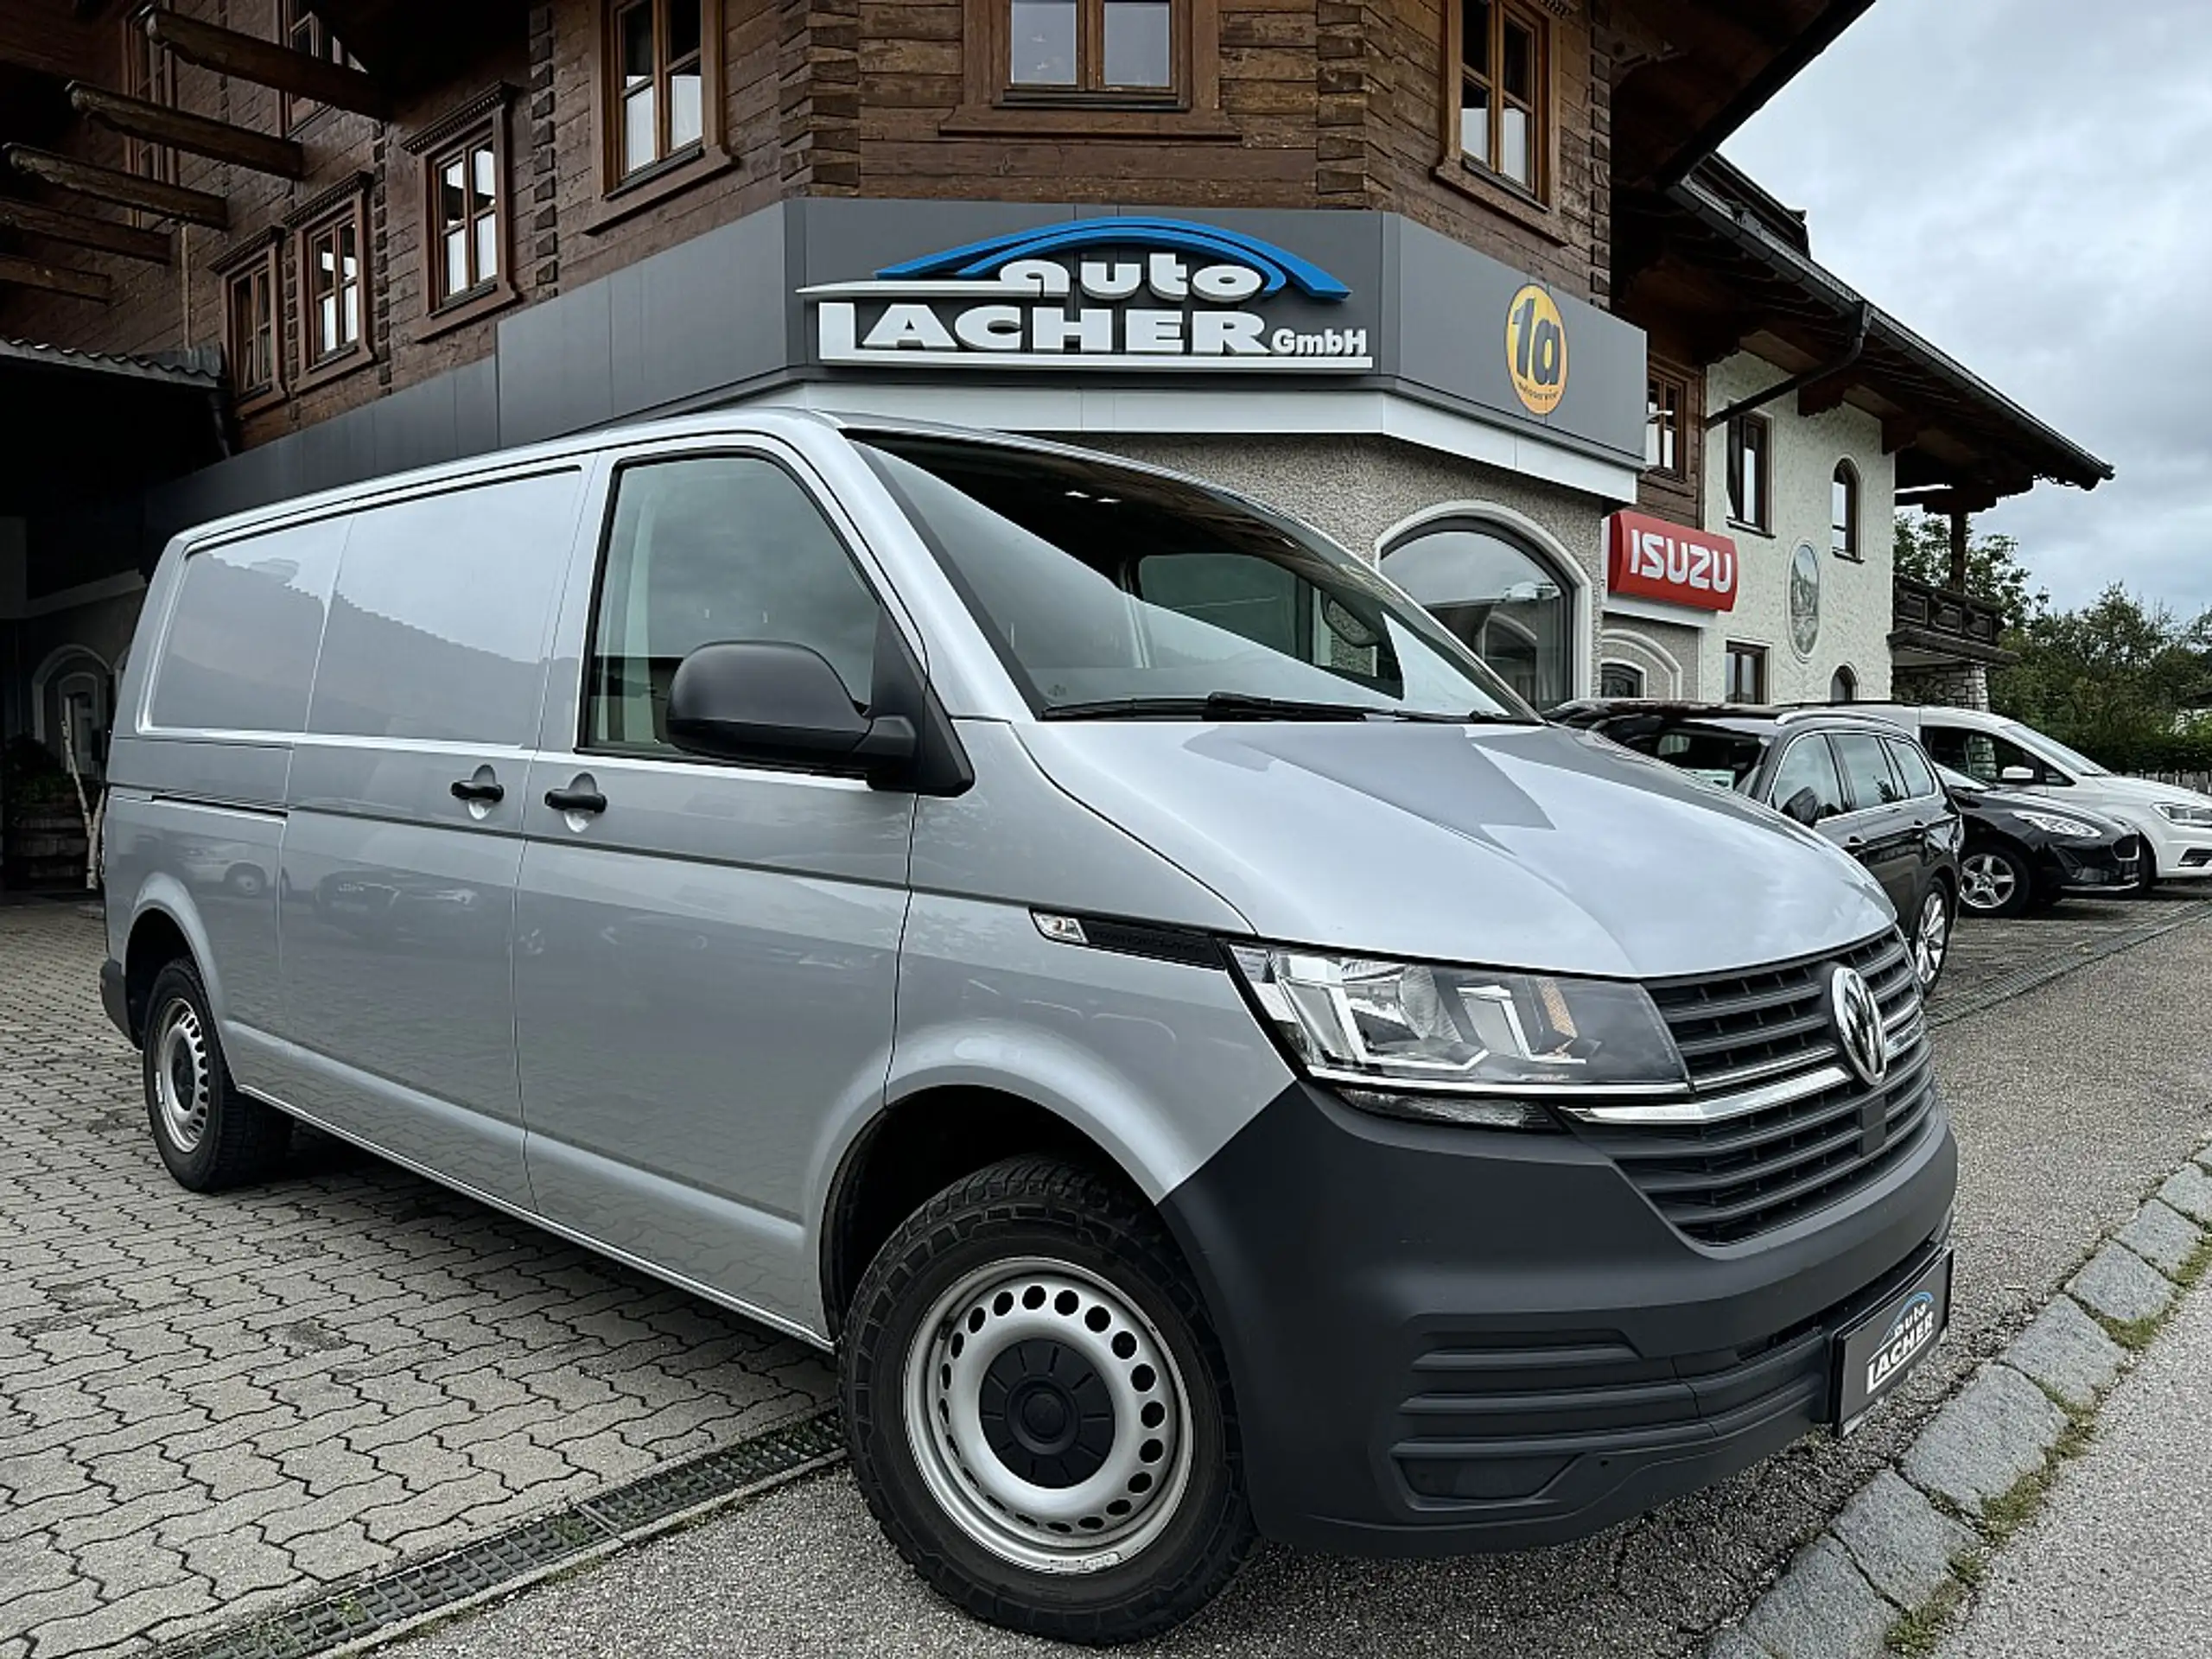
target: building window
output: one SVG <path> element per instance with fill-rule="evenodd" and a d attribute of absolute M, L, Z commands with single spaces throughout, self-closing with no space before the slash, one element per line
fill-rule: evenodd
<path fill-rule="evenodd" d="M 607 139 L 610 179 L 617 185 L 674 159 L 698 156 L 719 142 L 720 6 L 715 0 L 626 0 L 607 8 L 608 61 L 612 69 Z"/>
<path fill-rule="evenodd" d="M 1847 666 L 1841 666 L 1835 671 L 1832 677 L 1830 690 L 1830 702 L 1839 703 L 1853 702 L 1859 698 L 1859 682 L 1855 672 Z"/>
<path fill-rule="evenodd" d="M 1857 470 L 1849 461 L 1838 462 L 1832 480 L 1832 550 L 1836 556 L 1855 561 L 1861 561 L 1860 532 L 1859 479 Z"/>
<path fill-rule="evenodd" d="M 296 288 L 300 371 L 302 383 L 352 367 L 369 358 L 366 198 L 364 187 L 358 182 L 308 205 L 296 218 Z"/>
<path fill-rule="evenodd" d="M 1499 528 L 1478 521 L 1444 522 L 1425 525 L 1384 553 L 1382 569 L 1539 709 L 1554 706 L 1573 696 L 1576 635 L 1573 587 L 1542 554 Z"/>
<path fill-rule="evenodd" d="M 1730 518 L 1738 524 L 1764 532 L 1770 528 L 1770 425 L 1764 416 L 1745 414 L 1728 422 L 1727 483 Z"/>
<path fill-rule="evenodd" d="M 1002 0 L 1007 8 L 1003 71 L 1007 92 L 1014 97 L 1062 94 L 1168 96 L 1177 91 L 1174 0 Z"/>
<path fill-rule="evenodd" d="M 219 262 L 214 268 L 224 282 L 223 340 L 227 376 L 238 413 L 248 413 L 282 396 L 283 367 L 279 319 L 282 308 L 279 238 L 272 232 Z"/>
<path fill-rule="evenodd" d="M 1508 182 L 1540 200 L 1547 195 L 1549 143 L 1549 25 L 1541 15 L 1514 0 L 1458 0 L 1446 5 L 1446 148 L 1464 166 Z"/>
<path fill-rule="evenodd" d="M 279 0 L 281 40 L 292 49 L 305 55 L 344 67 L 358 67 L 349 53 L 315 12 L 302 0 Z M 282 122 L 288 133 L 300 126 L 323 107 L 319 102 L 286 93 L 283 96 Z"/>
<path fill-rule="evenodd" d="M 1646 677 L 1643 670 L 1632 664 L 1621 662 L 1606 662 L 1600 667 L 1599 696 L 1607 699 L 1637 699 L 1646 696 Z"/>
<path fill-rule="evenodd" d="M 129 96 L 166 107 L 174 107 L 176 102 L 174 60 L 168 48 L 152 42 L 144 30 L 143 13 L 126 17 L 122 25 L 122 90 Z M 177 182 L 177 154 L 174 148 L 127 137 L 124 145 L 126 171 L 168 184 Z"/>
<path fill-rule="evenodd" d="M 1726 648 L 1726 700 L 1730 703 L 1763 704 L 1767 699 L 1767 652 L 1764 647 L 1729 642 Z"/>
<path fill-rule="evenodd" d="M 506 115 L 514 89 L 502 83 L 404 141 L 404 149 L 421 157 L 425 259 L 424 285 L 429 313 L 440 327 L 467 320 L 518 297 L 510 271 L 511 181 Z"/>
<path fill-rule="evenodd" d="M 1646 470 L 1678 480 L 1687 476 L 1687 459 L 1683 422 L 1688 398 L 1686 383 L 1674 376 L 1655 373 L 1647 378 Z"/>

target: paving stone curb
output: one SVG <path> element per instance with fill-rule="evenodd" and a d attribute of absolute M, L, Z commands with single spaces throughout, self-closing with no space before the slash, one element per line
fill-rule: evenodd
<path fill-rule="evenodd" d="M 2031 1512 L 2056 1464 L 2077 1444 L 2099 1403 L 2204 1266 L 2212 1244 L 2212 1143 L 2209 1141 L 2094 1254 L 2003 1354 L 1980 1366 L 1891 1465 L 1880 1469 L 1750 1607 L 1739 1623 L 1713 1635 L 1703 1659 L 1865 1659 L 1930 1650 L 1932 1633 L 1980 1576 L 1974 1566 Z"/>

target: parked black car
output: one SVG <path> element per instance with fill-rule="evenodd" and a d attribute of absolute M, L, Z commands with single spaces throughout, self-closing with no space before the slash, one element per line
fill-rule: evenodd
<path fill-rule="evenodd" d="M 2005 791 L 1939 764 L 1936 774 L 1965 820 L 1966 842 L 1961 862 L 1960 903 L 1967 914 L 2011 917 L 2050 906 L 2069 893 L 2112 895 L 2131 892 L 2143 885 L 2143 839 L 2123 824 L 2042 795 Z"/>
<path fill-rule="evenodd" d="M 1899 916 L 1923 988 L 1933 986 L 1944 967 L 1961 888 L 1962 820 L 1916 739 L 1890 722 L 1834 708 L 1788 709 L 1592 698 L 1564 704 L 1550 711 L 1551 719 L 1588 729 L 1775 807 L 1853 855 L 1882 883 Z"/>

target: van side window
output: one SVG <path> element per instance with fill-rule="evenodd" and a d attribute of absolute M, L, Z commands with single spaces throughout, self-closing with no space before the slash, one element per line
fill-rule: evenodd
<path fill-rule="evenodd" d="M 602 564 L 586 686 L 585 743 L 588 747 L 673 753 L 666 732 L 667 698 L 676 670 L 686 655 L 706 644 L 741 641 L 782 642 L 810 646 L 831 663 L 857 706 L 871 698 L 879 607 L 833 529 L 799 484 L 780 467 L 760 458 L 716 455 L 630 466 L 619 474 L 613 525 Z"/>
<path fill-rule="evenodd" d="M 295 734 L 304 729 L 326 609 L 346 535 L 346 519 L 324 519 L 194 552 L 184 562 L 153 689 L 150 718 L 156 728 Z"/>
<path fill-rule="evenodd" d="M 574 541 L 582 474 L 570 470 L 470 486 L 362 510 L 353 518 L 316 675 L 310 733 L 524 746 L 534 741 L 543 686 L 545 632 Z"/>
<path fill-rule="evenodd" d="M 1886 739 L 1892 764 L 1903 783 L 1909 798 L 1919 798 L 1935 796 L 1940 792 L 1939 785 L 1921 750 L 1910 742 L 1893 739 Z"/>
<path fill-rule="evenodd" d="M 1886 748 L 1879 736 L 1871 733 L 1834 733 L 1830 739 L 1854 810 L 1860 810 L 1903 800 L 1905 791 L 1889 762 Z"/>

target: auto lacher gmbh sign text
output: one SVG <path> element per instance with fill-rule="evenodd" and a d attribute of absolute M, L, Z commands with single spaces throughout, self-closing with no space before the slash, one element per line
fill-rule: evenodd
<path fill-rule="evenodd" d="M 1084 219 L 988 239 L 880 269 L 871 279 L 810 285 L 799 294 L 815 305 L 817 353 L 824 364 L 925 367 L 1027 367 L 1159 370 L 1369 372 L 1375 366 L 1366 327 L 1314 325 L 1312 305 L 1287 306 L 1293 297 L 1333 306 L 1351 290 L 1327 271 L 1272 244 L 1217 227 L 1173 219 L 1129 217 Z"/>

